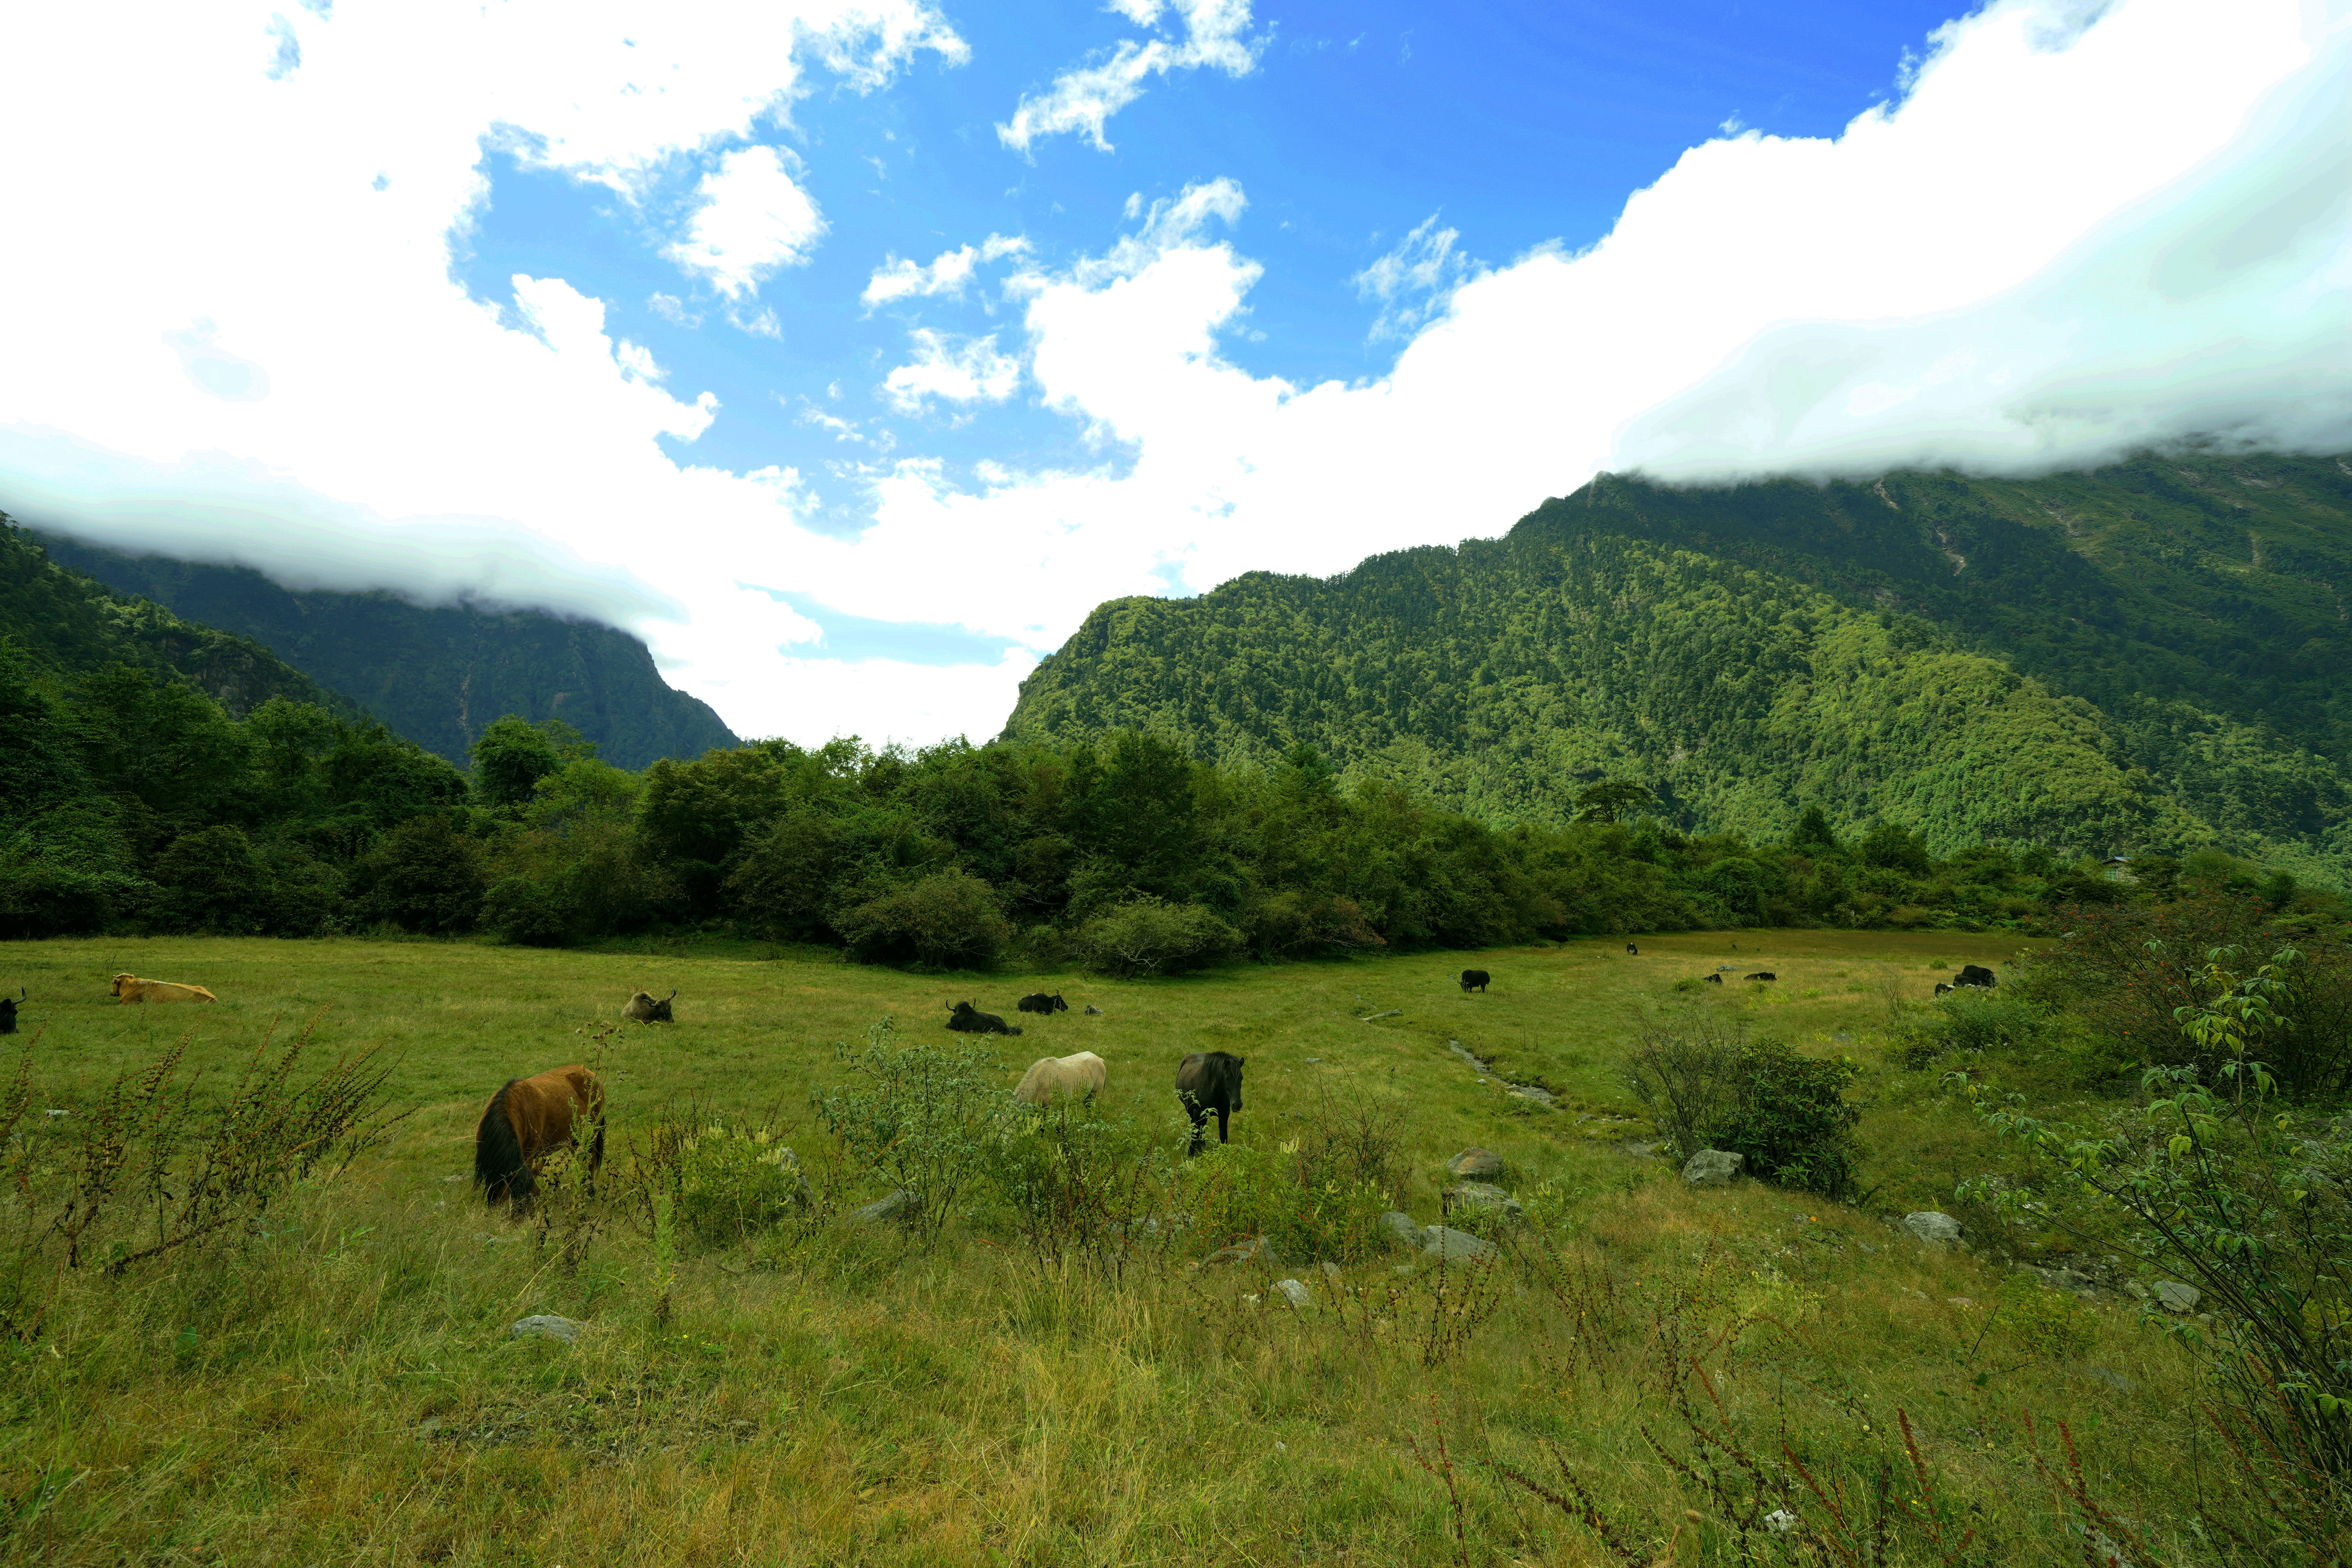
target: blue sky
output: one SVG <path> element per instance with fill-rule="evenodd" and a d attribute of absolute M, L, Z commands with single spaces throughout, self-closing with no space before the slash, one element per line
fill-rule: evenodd
<path fill-rule="evenodd" d="M 995 732 L 1025 675 L 1106 599 L 1202 592 L 1246 570 L 1332 574 L 1375 552 L 1490 535 L 1606 468 L 1691 483 L 1945 463 L 1984 472 L 2048 471 L 2181 438 L 2302 451 L 2352 447 L 2352 181 L 2342 128 L 2352 57 L 2339 8 L 2285 0 L 2043 0 L 1323 7 L 1234 0 L 964 5 L 950 1 L 187 0 L 127 27 L 92 6 L 0 10 L 0 52 L 23 62 L 0 178 L 18 234 L 0 295 L 0 510 L 106 543 L 254 565 L 286 583 L 538 605 L 626 627 L 743 734 L 914 740 Z"/>

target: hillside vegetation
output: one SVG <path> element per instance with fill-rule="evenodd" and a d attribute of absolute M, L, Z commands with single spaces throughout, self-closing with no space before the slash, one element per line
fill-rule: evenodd
<path fill-rule="evenodd" d="M 1887 821 L 1920 834 L 1939 854 L 1979 843 L 2044 843 L 2090 857 L 2220 846 L 2341 887 L 2347 868 L 2346 747 L 2352 633 L 2338 585 L 2352 586 L 2352 468 L 2340 458 L 2147 458 L 2095 473 L 2016 482 L 1899 473 L 1871 484 L 1775 483 L 1684 491 L 1613 475 L 1537 510 L 1503 538 L 1380 555 L 1331 580 L 1248 574 L 1194 600 L 1128 599 L 1105 605 L 1024 685 L 1006 736 L 1067 741 L 1132 727 L 1171 735 L 1206 759 L 1269 759 L 1301 742 L 1326 752 L 1345 772 L 1399 780 L 1489 821 L 1564 822 L 1581 790 L 1611 778 L 1648 785 L 1682 830 L 1781 837 L 1809 805 L 1847 822 Z"/>
<path fill-rule="evenodd" d="M 56 536 L 35 535 L 54 560 L 92 575 L 126 598 L 136 596 L 265 647 L 324 686 L 363 706 L 401 735 L 462 767 L 476 739 L 500 716 L 562 721 L 576 730 L 609 761 L 630 769 L 739 743 L 709 705 L 666 684 L 643 642 L 615 628 L 530 610 L 509 610 L 473 605 L 424 607 L 388 593 L 291 592 L 252 569 L 124 553 Z"/>

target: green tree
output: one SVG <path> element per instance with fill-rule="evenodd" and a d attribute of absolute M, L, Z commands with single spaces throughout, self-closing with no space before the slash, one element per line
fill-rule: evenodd
<path fill-rule="evenodd" d="M 1580 791 L 1573 800 L 1579 821 L 1611 823 L 1654 808 L 1655 801 L 1651 792 L 1639 784 L 1627 781 L 1606 781 Z"/>
<path fill-rule="evenodd" d="M 353 884 L 364 909 L 371 918 L 393 921 L 409 931 L 443 936 L 471 930 L 480 913 L 486 884 L 481 847 L 448 815 L 436 814 L 410 818 L 395 828 L 354 868 Z"/>
<path fill-rule="evenodd" d="M 163 891 L 163 919 L 175 929 L 246 935 L 264 926 L 270 912 L 273 880 L 247 836 L 235 826 L 216 825 L 178 837 L 156 861 L 153 876 Z"/>

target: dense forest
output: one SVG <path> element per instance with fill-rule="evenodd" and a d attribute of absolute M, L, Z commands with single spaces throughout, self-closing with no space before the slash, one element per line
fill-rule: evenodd
<path fill-rule="evenodd" d="M 58 537 L 36 533 L 16 542 L 18 553 L 37 543 L 56 563 L 89 574 L 125 599 L 142 598 L 182 616 L 257 644 L 431 752 L 465 766 L 471 743 L 491 721 L 503 715 L 564 720 L 598 746 L 601 755 L 624 766 L 641 767 L 661 757 L 688 758 L 739 741 L 707 704 L 666 684 L 643 642 L 612 627 L 531 610 L 478 605 L 420 606 L 391 594 L 289 590 L 250 569 L 124 553 Z"/>
<path fill-rule="evenodd" d="M 2046 844 L 2084 858 L 2225 848 L 2340 889 L 2352 869 L 2352 785 L 2343 761 L 2352 732 L 2352 627 L 2339 586 L 2352 587 L 2352 465 L 2340 458 L 2148 458 L 2093 473 L 2028 481 L 1897 473 L 1869 484 L 1774 482 L 1685 491 L 1611 475 L 1529 515 L 1504 538 L 1377 556 L 1333 580 L 1248 574 L 1194 600 L 1129 599 L 1106 604 L 1027 681 L 1005 737 L 1063 744 L 1127 728 L 1179 735 L 1204 760 L 1265 763 L 1306 743 L 1351 774 L 1387 779 L 1486 821 L 1561 826 L 1582 791 L 1605 779 L 1639 781 L 1680 832 L 1784 838 L 1808 805 L 1838 820 L 1897 824 L 1939 853 Z"/>

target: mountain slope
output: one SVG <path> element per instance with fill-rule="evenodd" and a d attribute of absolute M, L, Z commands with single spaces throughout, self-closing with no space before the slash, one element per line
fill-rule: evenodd
<path fill-rule="evenodd" d="M 490 722 L 511 712 L 530 720 L 562 719 L 596 744 L 603 760 L 635 770 L 664 757 L 688 758 L 740 742 L 707 704 L 664 683 L 644 643 L 616 629 L 533 611 L 499 611 L 472 605 L 425 608 L 386 593 L 292 592 L 251 569 L 126 554 L 54 536 L 40 536 L 52 555 L 94 575 L 122 594 L 136 595 L 267 647 L 317 680 L 360 701 L 399 733 L 465 767 L 471 741 Z"/>
<path fill-rule="evenodd" d="M 323 686 L 256 641 L 184 619 L 159 604 L 120 598 L 103 582 L 52 558 L 37 538 L 0 513 L 0 634 L 17 643 L 35 668 L 53 677 L 83 678 L 118 662 L 194 687 L 216 701 L 234 718 L 242 718 L 275 696 L 319 706 L 352 721 L 364 717 L 358 704 Z"/>
<path fill-rule="evenodd" d="M 1250 574 L 1190 602 L 1131 598 L 1106 605 L 1025 683 L 1006 733 L 1067 738 L 1131 725 L 1180 732 L 1203 755 L 1263 758 L 1304 740 L 1357 771 L 1405 777 L 1484 816 L 1559 821 L 1580 789 L 1605 776 L 1639 779 L 1688 827 L 1780 834 L 1812 803 L 1850 822 L 1888 817 L 1950 849 L 1979 839 L 2044 841 L 2093 854 L 2218 843 L 2333 883 L 2344 882 L 2352 793 L 2344 768 L 2352 638 L 2335 585 L 2352 587 L 2352 471 L 2334 459 L 2146 461 L 2032 482 L 1904 473 L 1868 485 L 1780 483 L 1682 491 L 1612 475 L 1537 510 L 1502 539 L 1381 555 L 1330 581 Z"/>

